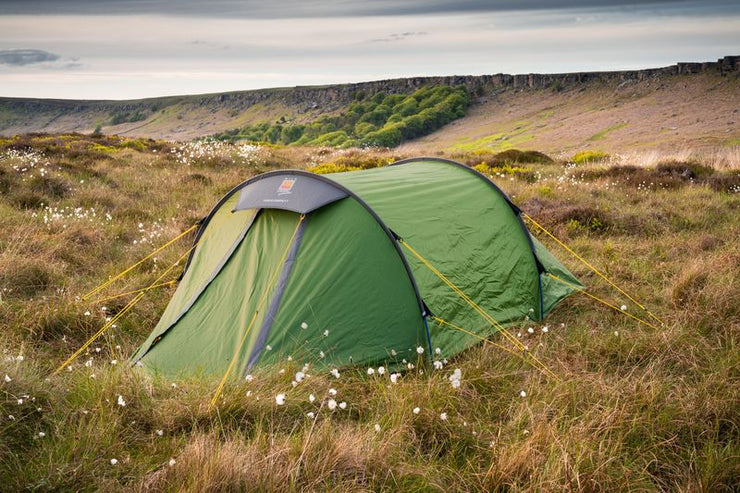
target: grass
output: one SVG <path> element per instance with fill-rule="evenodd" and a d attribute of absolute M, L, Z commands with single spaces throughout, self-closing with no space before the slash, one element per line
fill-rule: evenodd
<path fill-rule="evenodd" d="M 596 141 L 604 139 L 608 133 L 616 131 L 628 126 L 629 123 L 623 122 L 608 127 L 602 131 L 598 132 L 587 139 L 589 141 Z"/>
<path fill-rule="evenodd" d="M 558 307 L 545 323 L 512 328 L 561 379 L 550 380 L 495 347 L 477 346 L 433 372 L 422 365 L 391 381 L 389 374 L 368 376 L 364 368 L 341 370 L 341 378 L 316 372 L 293 389 L 291 381 L 303 362 L 291 361 L 255 372 L 253 381 L 228 384 L 214 411 L 207 408 L 217 382 L 203 377 L 174 382 L 147 376 L 124 362 L 151 330 L 171 295 L 171 287 L 151 292 L 68 370 L 51 377 L 51 371 L 125 305 L 129 297 L 100 303 L 80 301 L 79 296 L 201 219 L 225 192 L 253 174 L 284 167 L 373 167 L 403 157 L 377 151 L 174 143 L 78 136 L 22 136 L 0 143 L 0 429 L 0 490 L 201 491 L 261 490 L 514 491 L 605 490 L 734 491 L 740 482 L 740 306 L 739 189 L 712 184 L 736 182 L 737 170 L 713 155 L 674 156 L 671 160 L 622 156 L 605 162 L 562 162 L 539 159 L 495 161 L 494 156 L 463 153 L 453 156 L 489 173 L 517 204 L 641 300 L 667 323 L 660 331 L 645 327 L 583 296 L 573 296 Z M 187 240 L 151 260 L 104 294 L 133 290 L 152 281 L 186 249 Z M 542 235 L 540 239 L 595 293 L 639 315 L 640 311 Z M 460 389 L 454 389 L 448 379 L 455 368 L 462 372 Z M 277 393 L 286 393 L 285 405 L 276 405 Z M 330 411 L 329 399 L 347 404 Z M 95 144 L 116 150 L 101 153 Z"/>
<path fill-rule="evenodd" d="M 580 164 L 584 164 L 595 163 L 605 161 L 610 159 L 611 157 L 609 154 L 602 151 L 596 151 L 587 150 L 583 151 L 580 151 L 573 155 L 570 159 L 573 163 Z"/>

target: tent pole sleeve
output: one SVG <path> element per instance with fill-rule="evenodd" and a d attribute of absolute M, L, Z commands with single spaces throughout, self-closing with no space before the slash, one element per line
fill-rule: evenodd
<path fill-rule="evenodd" d="M 290 246 L 289 251 L 281 269 L 280 277 L 278 279 L 274 294 L 266 313 L 258 333 L 257 340 L 249 356 L 247 364 L 245 368 L 244 377 L 258 360 L 269 334 L 286 288 L 290 274 L 294 265 L 298 250 L 300 248 L 306 225 L 308 221 L 308 215 L 306 219 L 301 222 Z"/>
<path fill-rule="evenodd" d="M 430 332 L 427 318 L 428 318 L 426 314 L 424 314 L 423 317 L 423 321 L 425 328 L 427 339 L 428 342 L 430 363 L 431 363 L 433 368 L 433 350 L 431 340 Z"/>

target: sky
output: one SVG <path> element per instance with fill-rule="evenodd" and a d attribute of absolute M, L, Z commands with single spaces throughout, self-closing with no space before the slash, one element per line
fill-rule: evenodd
<path fill-rule="evenodd" d="M 266 88 L 353 82 L 415 76 L 545 73 L 635 69 L 670 65 L 680 61 L 710 61 L 726 55 L 740 55 L 740 0 L 677 1 L 555 0 L 209 0 L 0 0 L 0 96 L 78 99 L 123 99 Z"/>

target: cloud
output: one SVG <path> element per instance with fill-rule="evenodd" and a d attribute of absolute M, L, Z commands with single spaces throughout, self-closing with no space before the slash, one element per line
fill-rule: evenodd
<path fill-rule="evenodd" d="M 5 50 L 0 50 L 0 65 L 19 66 L 23 66 L 43 63 L 48 62 L 54 62 L 60 59 L 59 55 L 44 50 L 34 49 L 9 49 Z"/>
<path fill-rule="evenodd" d="M 580 8 L 620 8 L 640 6 L 658 9 L 672 9 L 693 6 L 699 11 L 718 10 L 737 10 L 737 0 L 708 0 L 697 2 L 674 0 L 455 0 L 428 0 L 424 1 L 412 0 L 282 0 L 278 2 L 266 2 L 262 0 L 211 0 L 207 2 L 200 0 L 71 0 L 62 2 L 58 0 L 1 0 L 5 15 L 47 14 L 52 15 L 66 14 L 89 15 L 170 15 L 221 18 L 270 19 L 320 17 L 396 16 L 497 12 L 532 10 L 554 10 Z"/>
<path fill-rule="evenodd" d="M 411 37 L 422 36 L 429 34 L 424 31 L 413 32 L 409 31 L 410 32 L 394 33 L 386 37 L 371 39 L 370 42 L 393 42 L 400 41 L 407 38 Z"/>

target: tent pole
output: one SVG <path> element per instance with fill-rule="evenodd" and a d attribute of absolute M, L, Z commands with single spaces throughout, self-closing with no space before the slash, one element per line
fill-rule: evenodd
<path fill-rule="evenodd" d="M 427 319 L 427 315 L 426 312 L 423 316 L 423 322 L 425 327 L 427 338 L 429 350 L 429 357 L 432 368 L 434 368 L 433 357 L 434 354 L 431 341 L 430 332 Z"/>

